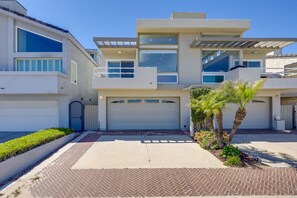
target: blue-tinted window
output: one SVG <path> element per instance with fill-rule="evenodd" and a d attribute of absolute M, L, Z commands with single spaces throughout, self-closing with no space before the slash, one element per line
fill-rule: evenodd
<path fill-rule="evenodd" d="M 228 72 L 230 68 L 232 68 L 239 65 L 239 51 L 219 51 L 221 50 L 213 51 L 206 50 L 202 52 L 203 59 L 202 57 L 203 71 L 204 72 Z"/>
<path fill-rule="evenodd" d="M 140 50 L 139 66 L 144 67 L 157 67 L 158 72 L 177 72 L 177 51 L 175 50 Z"/>
<path fill-rule="evenodd" d="M 248 67 L 261 67 L 261 62 L 259 61 L 248 61 Z"/>
<path fill-rule="evenodd" d="M 207 83 L 205 84 L 209 83 L 211 84 L 214 83 L 220 83 L 224 81 L 224 76 L 222 75 L 203 75 L 203 83 Z"/>
<path fill-rule="evenodd" d="M 17 51 L 20 52 L 62 52 L 62 43 L 36 34 L 33 33 L 19 28 L 17 28 Z"/>
<path fill-rule="evenodd" d="M 153 35 L 147 34 L 143 34 L 139 35 L 140 44 L 149 45 L 177 45 L 177 35 L 173 34 L 163 34 L 159 35 L 151 34 Z"/>
<path fill-rule="evenodd" d="M 111 78 L 133 78 L 134 76 L 134 61 L 108 61 L 108 77 Z"/>
<path fill-rule="evenodd" d="M 62 72 L 62 60 L 60 59 L 27 59 L 17 58 L 16 61 L 16 68 L 15 66 L 16 71 L 42 71 L 46 72 L 51 71 L 55 71 Z"/>
<path fill-rule="evenodd" d="M 177 75 L 173 75 L 167 74 L 169 75 L 158 75 L 157 78 L 157 82 L 160 84 L 164 84 L 169 83 L 167 84 L 173 83 L 177 83 Z"/>

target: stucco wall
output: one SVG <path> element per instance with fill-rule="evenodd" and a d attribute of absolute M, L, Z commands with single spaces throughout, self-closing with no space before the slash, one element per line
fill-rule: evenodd
<path fill-rule="evenodd" d="M 285 65 L 291 64 L 297 62 L 297 57 L 275 57 L 273 58 L 266 58 L 265 63 L 266 63 L 266 67 L 269 68 L 284 68 Z M 266 71 L 273 72 L 279 72 L 283 70 L 277 69 L 270 69 Z"/>

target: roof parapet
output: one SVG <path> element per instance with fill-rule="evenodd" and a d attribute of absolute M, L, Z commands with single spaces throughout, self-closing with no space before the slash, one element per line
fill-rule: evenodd
<path fill-rule="evenodd" d="M 173 19 L 205 19 L 206 17 L 206 13 L 201 12 L 197 13 L 193 12 L 174 12 L 172 13 L 170 18 Z"/>
<path fill-rule="evenodd" d="M 0 0 L 0 7 L 3 7 L 15 12 L 17 12 L 24 15 L 27 15 L 27 11 L 25 7 L 22 5 L 16 0 Z"/>

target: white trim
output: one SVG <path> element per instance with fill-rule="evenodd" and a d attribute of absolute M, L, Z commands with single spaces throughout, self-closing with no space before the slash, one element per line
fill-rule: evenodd
<path fill-rule="evenodd" d="M 177 81 L 175 82 L 157 82 L 157 84 L 178 84 L 179 82 L 178 73 L 157 73 L 157 77 L 160 76 L 176 76 Z"/>
<path fill-rule="evenodd" d="M 202 79 L 202 84 L 219 84 L 223 82 L 224 81 L 225 81 L 225 73 L 221 72 L 206 72 L 208 73 L 204 72 L 202 73 L 202 77 L 201 81 Z M 222 82 L 204 82 L 203 80 L 203 76 L 223 76 L 224 80 Z"/>
<path fill-rule="evenodd" d="M 77 79 L 78 74 L 77 63 L 75 61 L 71 60 L 70 76 L 70 79 L 71 83 L 76 84 L 78 83 L 78 77 Z M 72 66 L 75 66 L 77 68 L 75 69 L 76 73 L 75 72 L 76 75 L 76 79 L 77 80 L 73 81 L 72 76 Z"/>

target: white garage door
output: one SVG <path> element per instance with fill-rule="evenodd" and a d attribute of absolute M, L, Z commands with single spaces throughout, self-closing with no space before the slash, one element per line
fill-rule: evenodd
<path fill-rule="evenodd" d="M 59 127 L 59 114 L 58 103 L 54 101 L 0 101 L 0 131 L 4 132 L 5 131 L 34 131 L 47 128 L 54 127 Z"/>
<path fill-rule="evenodd" d="M 107 115 L 108 122 L 108 130 L 141 130 L 150 129 L 167 129 L 174 130 L 180 128 L 179 123 L 179 98 L 108 98 L 108 117 Z"/>
<path fill-rule="evenodd" d="M 240 127 L 240 129 L 270 129 L 271 127 L 271 114 L 270 110 L 271 106 L 270 99 L 268 98 L 254 98 L 253 101 L 246 106 L 247 114 L 245 118 Z M 229 129 L 231 129 L 233 125 L 235 113 L 237 109 L 237 105 L 232 104 L 228 104 L 228 107 L 230 107 L 230 110 L 225 110 L 223 116 L 223 118 L 224 128 Z"/>

